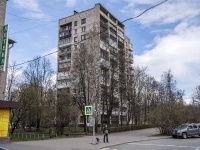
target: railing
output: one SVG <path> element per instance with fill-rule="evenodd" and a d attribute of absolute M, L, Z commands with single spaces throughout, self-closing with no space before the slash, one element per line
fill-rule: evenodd
<path fill-rule="evenodd" d="M 49 138 L 49 134 L 44 134 L 30 133 L 14 133 L 9 135 L 11 136 L 9 137 L 13 138 L 17 138 L 30 139 L 44 139 Z"/>

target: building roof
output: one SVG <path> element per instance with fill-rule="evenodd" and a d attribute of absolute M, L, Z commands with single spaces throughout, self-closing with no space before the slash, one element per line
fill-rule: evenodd
<path fill-rule="evenodd" d="M 23 105 L 22 104 L 21 102 L 17 102 L 9 101 L 0 100 L 0 108 L 9 108 L 14 109 L 19 108 Z"/>

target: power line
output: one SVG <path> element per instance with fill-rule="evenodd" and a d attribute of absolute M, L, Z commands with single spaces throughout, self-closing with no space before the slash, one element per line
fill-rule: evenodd
<path fill-rule="evenodd" d="M 152 9 L 166 2 L 167 1 L 169 0 L 165 0 L 147 9 L 138 15 L 132 18 L 129 18 L 123 21 L 122 23 L 132 19 L 138 18 L 139 17 L 151 9 Z"/>
<path fill-rule="evenodd" d="M 8 14 L 12 16 L 14 16 L 19 18 L 26 19 L 21 21 L 29 20 L 32 21 L 47 22 L 55 22 L 55 20 L 43 20 L 39 19 L 31 18 L 24 17 L 13 14 L 6 11 L 6 14 Z"/>
<path fill-rule="evenodd" d="M 55 22 L 51 22 L 37 26 L 32 27 L 24 29 L 24 30 L 19 31 L 9 34 L 10 35 L 11 35 L 22 32 L 33 29 L 38 28 L 42 26 L 44 26 L 58 21 L 53 21 Z"/>
<path fill-rule="evenodd" d="M 129 18 L 121 22 L 123 23 L 132 19 L 135 19 L 141 16 L 145 13 L 151 9 L 152 9 L 166 2 L 167 1 L 169 0 L 165 0 L 147 9 L 138 15 L 132 18 Z M 21 65 L 28 63 L 32 61 L 34 61 L 45 57 L 53 54 L 58 52 L 59 50 L 52 52 L 43 56 L 38 57 L 35 59 L 31 59 L 33 60 L 26 61 L 22 63 L 11 66 L 6 67 L 8 68 Z M 71 44 L 71 46 L 76 45 L 80 43 L 85 41 L 86 40 L 90 39 L 92 37 L 88 37 L 90 38 L 86 38 L 84 41 L 80 41 L 73 44 Z M 108 28 L 104 30 L 99 32 L 100 33 L 98 33 L 94 35 L 93 36 L 93 37 L 102 33 L 108 30 Z M 117 26 L 116 24 L 115 26 Z"/>

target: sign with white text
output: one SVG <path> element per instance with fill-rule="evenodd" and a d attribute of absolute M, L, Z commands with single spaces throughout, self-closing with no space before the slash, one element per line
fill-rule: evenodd
<path fill-rule="evenodd" d="M 8 25 L 5 25 L 3 28 L 2 34 L 3 34 L 2 38 L 2 42 L 0 54 L 0 72 L 5 71 L 6 69 L 7 54 L 8 48 Z"/>

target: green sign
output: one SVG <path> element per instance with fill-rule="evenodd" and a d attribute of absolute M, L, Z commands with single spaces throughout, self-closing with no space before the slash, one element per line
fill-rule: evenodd
<path fill-rule="evenodd" d="M 91 115 L 89 116 L 93 115 L 92 106 L 85 106 L 85 115 Z"/>
<path fill-rule="evenodd" d="M 2 38 L 2 42 L 0 56 L 0 72 L 3 71 L 5 71 L 6 67 L 7 54 L 8 44 L 8 25 L 5 25 L 3 28 L 2 35 L 3 33 Z"/>

